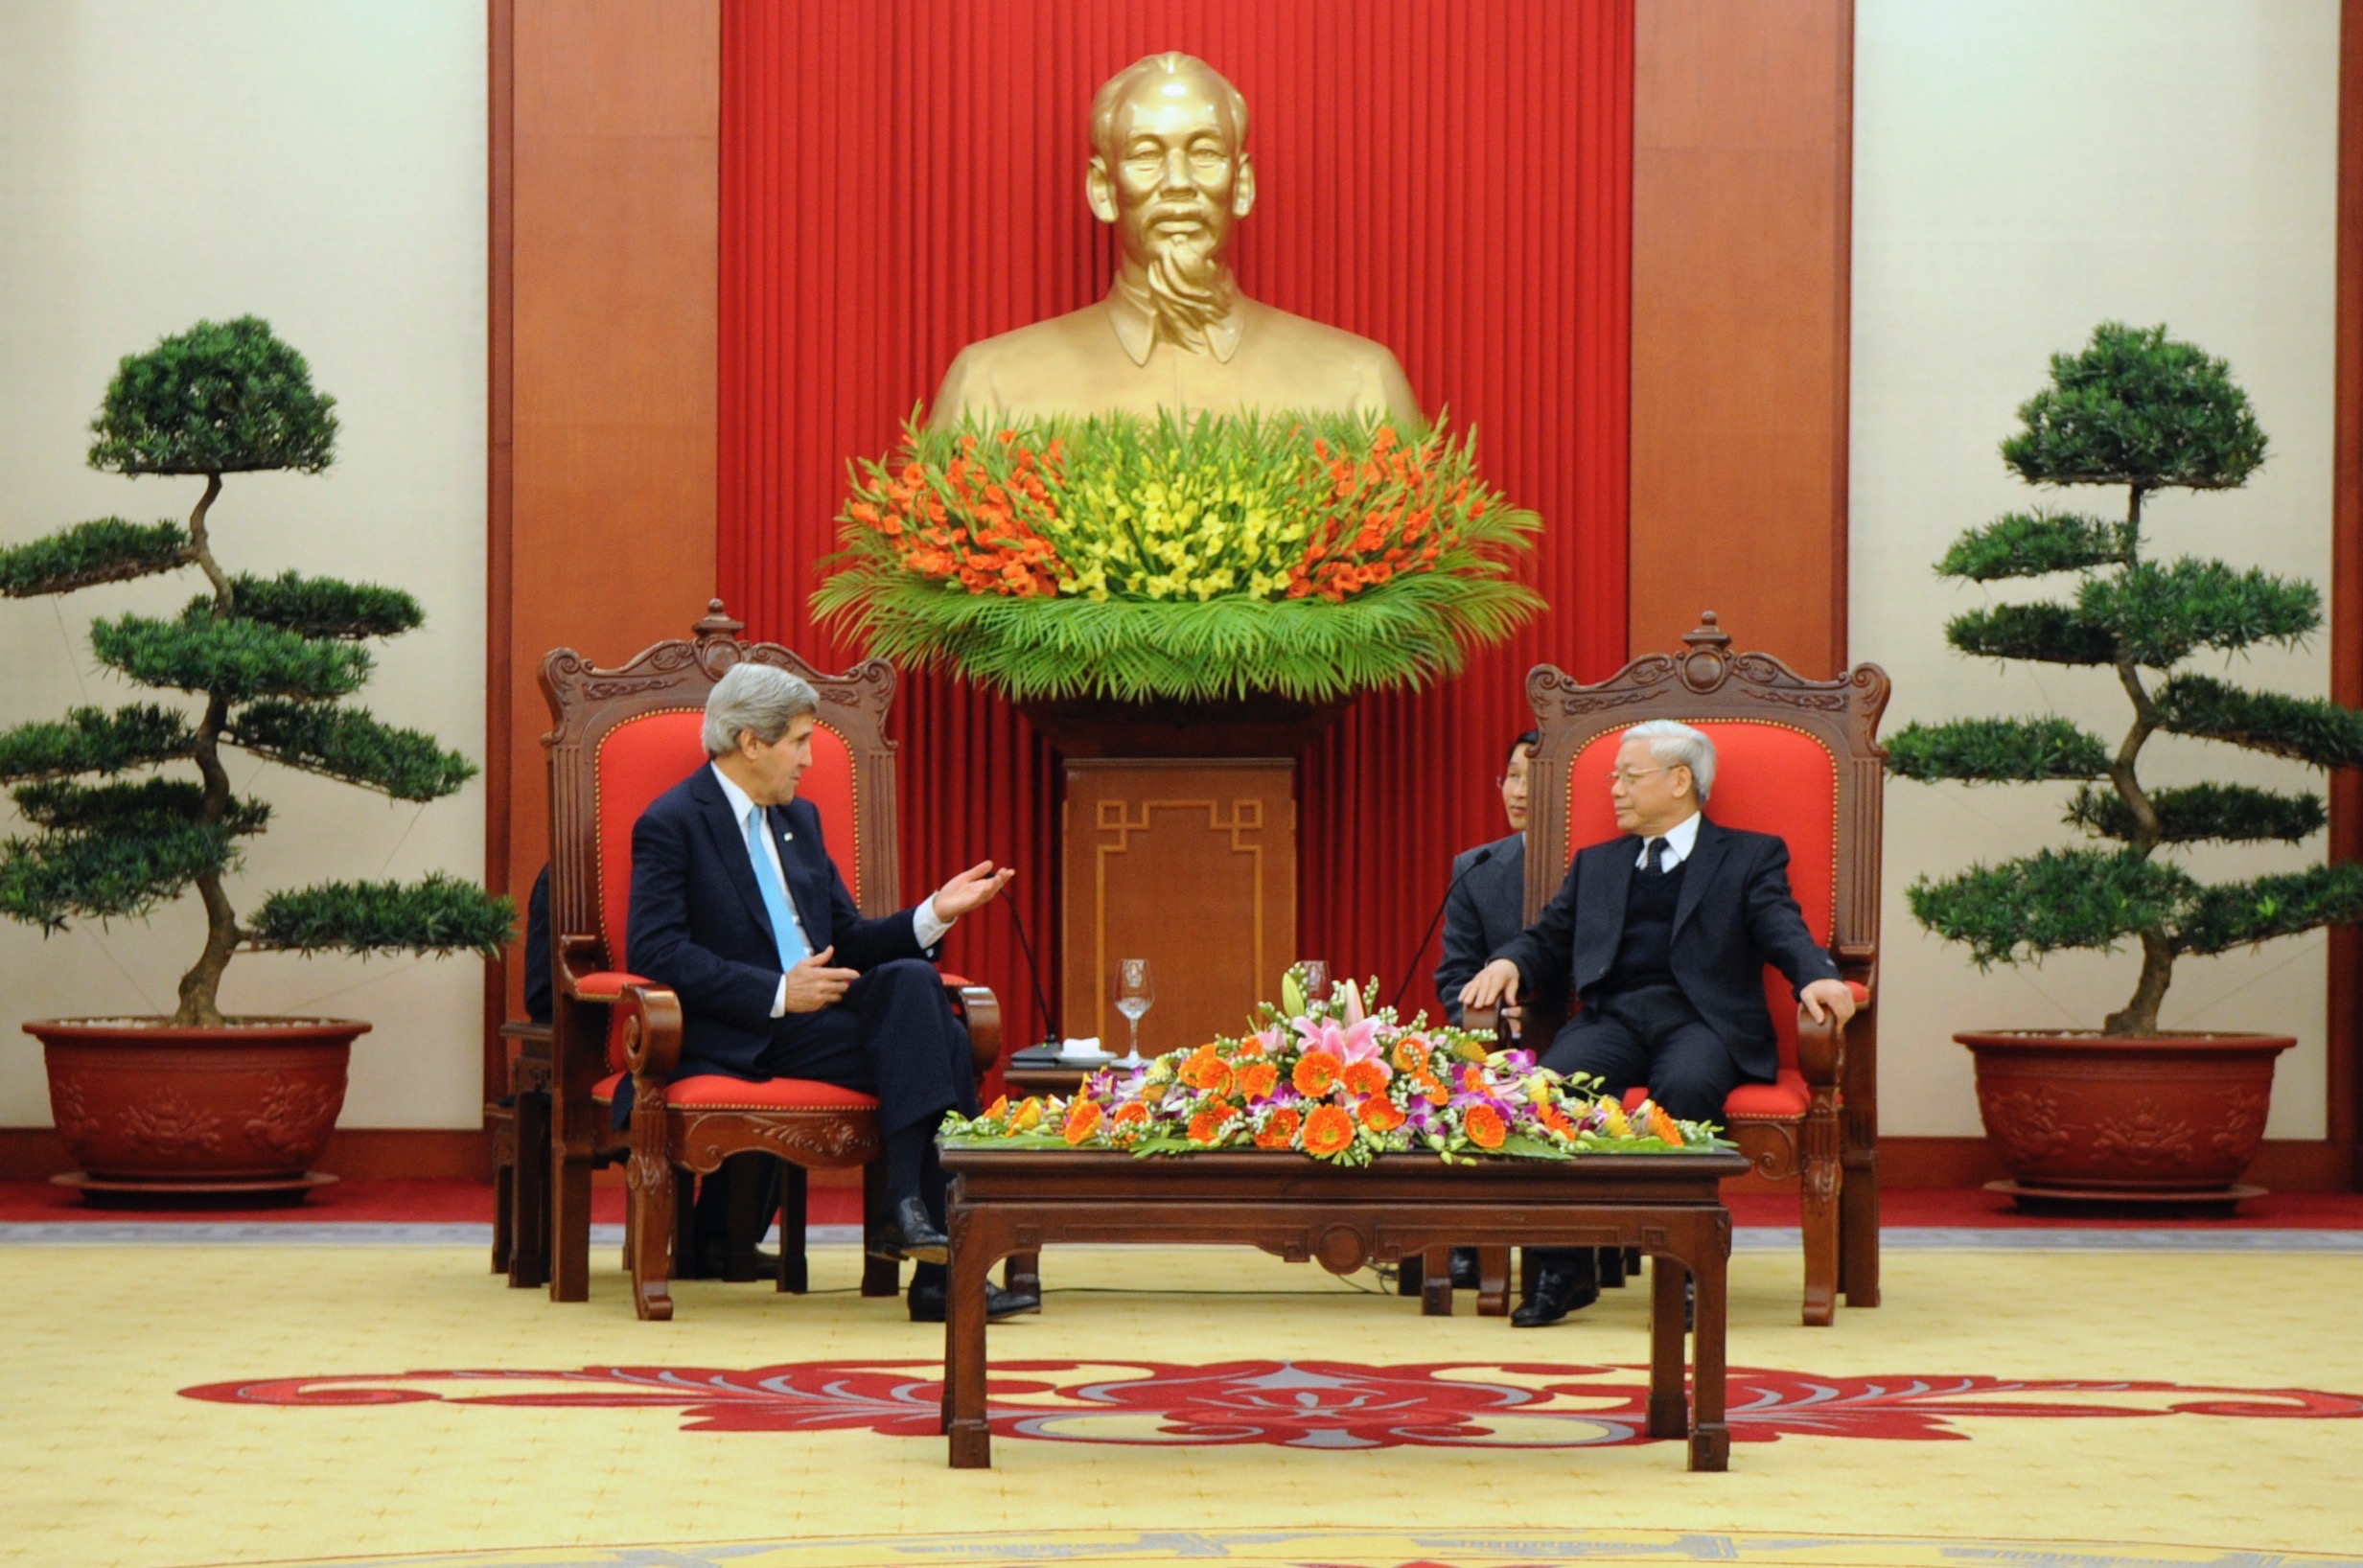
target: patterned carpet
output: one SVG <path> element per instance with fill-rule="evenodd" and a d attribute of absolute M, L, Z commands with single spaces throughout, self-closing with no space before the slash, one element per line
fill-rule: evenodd
<path fill-rule="evenodd" d="M 2124 1565 L 2363 1562 L 2363 1254 L 2351 1232 L 2247 1231 L 2238 1251 L 2187 1249 L 2183 1233 L 1900 1230 L 1889 1238 L 1887 1304 L 1817 1331 L 1795 1326 L 1796 1255 L 1774 1231 L 1745 1232 L 1732 1267 L 1733 1463 L 1727 1475 L 1687 1474 L 1680 1445 L 1638 1437 L 1647 1291 L 1617 1291 L 1561 1328 L 1517 1333 L 1495 1319 L 1422 1320 L 1413 1303 L 1251 1252 L 1079 1249 L 1050 1254 L 1047 1312 L 992 1329 L 995 1468 L 954 1473 L 935 1426 L 939 1334 L 856 1294 L 853 1248 L 817 1249 L 813 1296 L 783 1300 L 765 1286 L 683 1283 L 676 1323 L 638 1324 L 603 1249 L 588 1306 L 503 1289 L 476 1252 L 408 1234 L 373 1246 L 319 1224 L 257 1241 L 237 1228 L 6 1227 L 12 1323 L 0 1388 L 15 1417 L 0 1506 L 0 1560 L 48 1564 L 381 1563 L 721 1565 L 777 1568 L 926 1562 L 1340 1564 L 1686 1563 Z"/>

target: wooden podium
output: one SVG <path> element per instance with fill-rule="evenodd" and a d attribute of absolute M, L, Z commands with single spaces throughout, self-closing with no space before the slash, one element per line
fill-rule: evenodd
<path fill-rule="evenodd" d="M 1069 1034 L 1098 1034 L 1110 1050 L 1124 1051 L 1128 1027 L 1114 1004 L 1114 975 L 1120 958 L 1148 958 L 1155 985 L 1155 1003 L 1140 1025 L 1143 1054 L 1150 1055 L 1246 1030 L 1259 1002 L 1276 998 L 1280 976 L 1298 957 L 1295 793 L 1297 755 L 1344 707 L 1263 699 L 1216 704 L 1144 705 L 1093 702 L 1027 704 L 1025 713 L 1060 752 L 1062 792 L 1058 908 L 1062 1026 Z"/>

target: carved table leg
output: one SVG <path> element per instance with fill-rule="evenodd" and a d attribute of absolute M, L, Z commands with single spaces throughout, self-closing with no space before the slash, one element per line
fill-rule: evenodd
<path fill-rule="evenodd" d="M 1485 1246 L 1477 1249 L 1479 1267 L 1479 1286 L 1476 1311 L 1479 1317 L 1504 1317 L 1510 1312 L 1509 1289 L 1510 1248 L 1505 1246 Z"/>
<path fill-rule="evenodd" d="M 1689 1431 L 1684 1373 L 1683 1285 L 1688 1274 L 1680 1261 L 1664 1254 L 1653 1254 L 1650 1273 L 1652 1283 L 1651 1372 L 1647 1431 L 1652 1438 L 1681 1438 Z"/>
<path fill-rule="evenodd" d="M 1699 1220 L 1696 1272 L 1696 1327 L 1693 1339 L 1695 1413 L 1690 1441 L 1689 1467 L 1694 1470 L 1721 1472 L 1728 1469 L 1729 1436 L 1726 1418 L 1726 1264 L 1730 1247 L 1729 1213 L 1719 1208 Z"/>
<path fill-rule="evenodd" d="M 1019 1252 L 1010 1254 L 1004 1266 L 1004 1288 L 1015 1293 L 1040 1295 L 1039 1252 Z"/>
<path fill-rule="evenodd" d="M 1450 1275 L 1448 1247 L 1428 1248 L 1423 1256 L 1422 1308 L 1424 1316 L 1448 1317 L 1452 1316 L 1454 1292 Z"/>
<path fill-rule="evenodd" d="M 956 1199 L 950 1212 L 944 1380 L 947 1407 L 945 1422 L 951 1468 L 983 1468 L 990 1466 L 990 1444 L 986 1404 L 985 1284 L 994 1255 L 987 1233 L 996 1229 Z"/>
<path fill-rule="evenodd" d="M 1425 1275 L 1425 1253 L 1407 1253 L 1399 1260 L 1397 1280 L 1397 1294 L 1403 1297 L 1424 1296 L 1424 1282 Z"/>

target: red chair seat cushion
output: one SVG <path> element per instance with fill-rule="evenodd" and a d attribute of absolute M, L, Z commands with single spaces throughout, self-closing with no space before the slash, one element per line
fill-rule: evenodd
<path fill-rule="evenodd" d="M 791 1078 L 748 1081 L 722 1074 L 698 1074 L 673 1081 L 664 1092 L 668 1107 L 761 1111 L 803 1110 L 822 1111 L 874 1111 L 879 1103 L 874 1096 L 829 1083 Z M 594 1100 L 611 1104 L 625 1074 L 616 1072 L 599 1080 L 591 1092 Z"/>
<path fill-rule="evenodd" d="M 1800 1119 L 1810 1105 L 1810 1090 L 1800 1072 L 1784 1066 L 1773 1083 L 1744 1083 L 1736 1087 L 1726 1098 L 1725 1113 L 1726 1121 L 1740 1118 L 1762 1119 Z M 1633 1110 L 1649 1096 L 1647 1087 L 1634 1087 L 1627 1092 L 1622 1099 L 1626 1110 Z"/>

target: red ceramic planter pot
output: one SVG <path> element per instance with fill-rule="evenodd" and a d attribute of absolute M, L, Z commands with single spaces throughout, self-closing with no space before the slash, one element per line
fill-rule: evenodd
<path fill-rule="evenodd" d="M 22 1026 L 43 1043 L 55 1122 L 81 1173 L 58 1178 L 98 1201 L 299 1198 L 304 1190 L 331 1179 L 309 1171 L 323 1151 L 343 1104 L 351 1043 L 372 1026 L 348 1019 L 237 1019 L 220 1027 L 176 1026 L 158 1019 L 39 1020 Z"/>
<path fill-rule="evenodd" d="M 2012 1171 L 2012 1182 L 1993 1185 L 2027 1203 L 2047 1199 L 2133 1205 L 2221 1205 L 2259 1190 L 2235 1185 L 2262 1142 L 2276 1058 L 2296 1042 L 2288 1036 L 2192 1032 L 2145 1037 L 2110 1037 L 2085 1031 L 1991 1031 L 1955 1034 L 1974 1054 L 1980 1105 L 1988 1139 Z"/>

